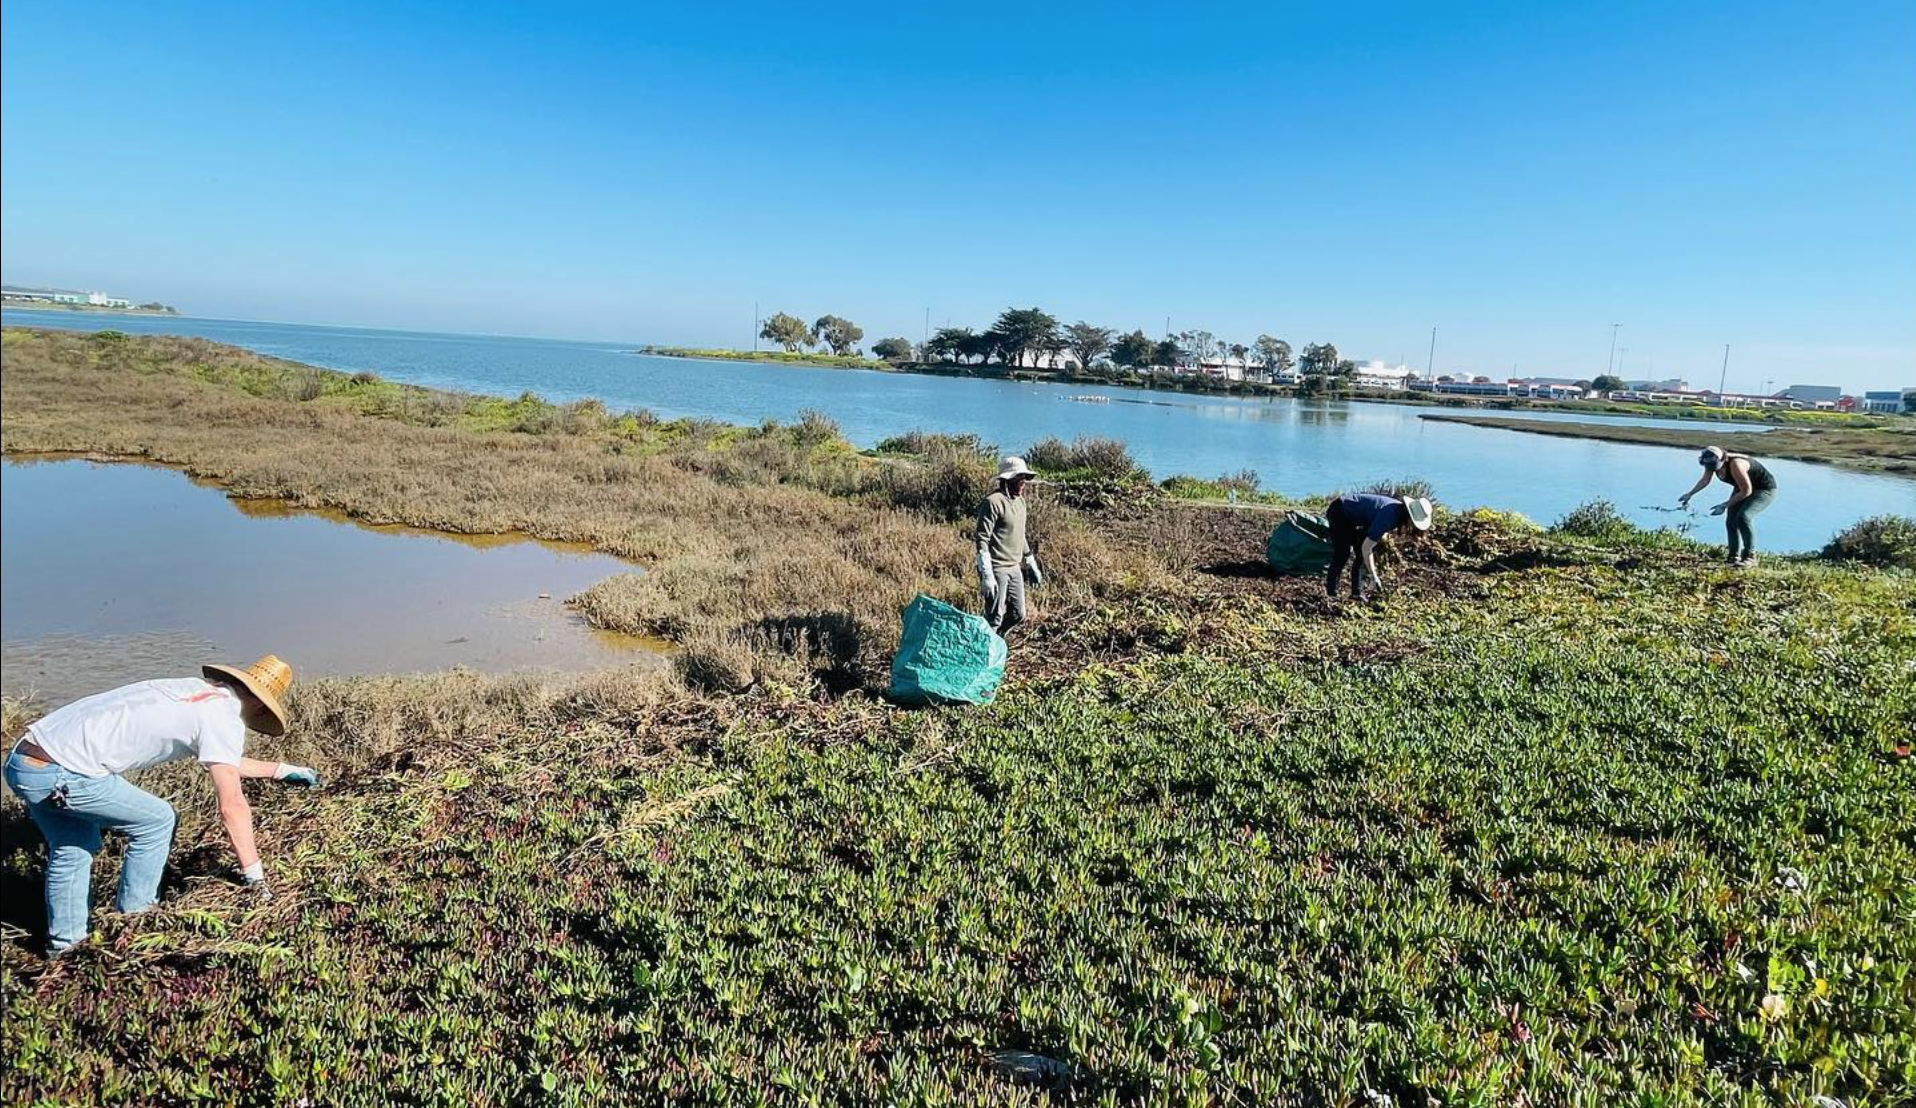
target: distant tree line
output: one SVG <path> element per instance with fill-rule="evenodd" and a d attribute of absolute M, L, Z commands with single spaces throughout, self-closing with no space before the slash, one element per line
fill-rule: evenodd
<path fill-rule="evenodd" d="M 1038 307 L 1005 309 L 987 329 L 942 326 L 919 345 L 901 337 L 887 337 L 872 344 L 873 355 L 898 364 L 913 361 L 1004 367 L 1051 367 L 1068 358 L 1085 374 L 1117 377 L 1146 372 L 1156 367 L 1175 367 L 1232 360 L 1246 371 L 1279 376 L 1301 374 L 1306 391 L 1346 388 L 1357 367 L 1329 343 L 1311 343 L 1295 354 L 1289 341 L 1262 333 L 1252 343 L 1226 342 L 1207 330 L 1186 330 L 1156 340 L 1138 329 L 1126 332 L 1081 321 L 1065 324 Z M 840 356 L 855 354 L 865 332 L 845 317 L 826 315 L 809 324 L 797 316 L 780 311 L 762 321 L 759 337 L 791 353 L 823 347 Z"/>
<path fill-rule="evenodd" d="M 997 363 L 1007 367 L 1051 365 L 1066 354 L 1082 372 L 1115 376 L 1165 367 L 1221 362 L 1228 358 L 1247 370 L 1285 376 L 1294 371 L 1328 382 L 1355 375 L 1355 364 L 1340 357 L 1335 345 L 1328 343 L 1307 344 L 1298 356 L 1288 341 L 1263 333 L 1252 343 L 1227 342 L 1204 330 L 1187 330 L 1157 340 L 1136 329 L 1126 332 L 1081 321 L 1067 324 L 1036 307 L 1006 309 L 990 327 L 980 332 L 966 327 L 944 327 L 934 332 L 918 351 L 923 360 L 978 365 Z"/>
<path fill-rule="evenodd" d="M 758 337 L 778 345 L 789 353 L 820 346 L 826 347 L 835 355 L 848 356 L 857 352 L 865 333 L 856 324 L 840 316 L 828 314 L 808 325 L 801 318 L 779 311 L 763 321 Z"/>

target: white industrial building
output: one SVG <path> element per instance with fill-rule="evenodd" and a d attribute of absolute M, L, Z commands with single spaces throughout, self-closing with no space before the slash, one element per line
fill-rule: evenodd
<path fill-rule="evenodd" d="M 132 303 L 127 299 L 109 296 L 103 292 L 8 286 L 0 287 L 0 299 L 15 303 L 52 303 L 111 308 L 130 308 Z"/>

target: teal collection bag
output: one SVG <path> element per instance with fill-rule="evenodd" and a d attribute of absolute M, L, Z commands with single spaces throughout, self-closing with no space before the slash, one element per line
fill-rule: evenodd
<path fill-rule="evenodd" d="M 1008 653 L 1006 643 L 983 618 L 921 594 L 903 610 L 901 641 L 891 669 L 890 697 L 901 704 L 912 705 L 947 703 L 990 704 L 1003 676 Z"/>
<path fill-rule="evenodd" d="M 1293 511 L 1273 531 L 1267 540 L 1266 561 L 1278 575 L 1301 576 L 1321 574 L 1327 571 L 1333 552 L 1329 524 L 1325 517 Z"/>

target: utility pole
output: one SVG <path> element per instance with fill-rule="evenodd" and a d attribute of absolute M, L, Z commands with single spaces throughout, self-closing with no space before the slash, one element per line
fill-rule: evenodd
<path fill-rule="evenodd" d="M 1620 323 L 1613 323 L 1613 331 L 1609 359 L 1607 363 L 1606 374 L 1614 375 L 1616 371 L 1617 336 Z"/>
<path fill-rule="evenodd" d="M 1730 348 L 1730 344 L 1726 343 L 1724 346 L 1723 360 L 1718 393 L 1720 397 L 1726 389 L 1727 375 L 1727 369 L 1729 358 Z"/>
<path fill-rule="evenodd" d="M 1431 336 L 1427 361 L 1427 380 L 1434 382 L 1434 350 L 1437 334 L 1437 326 L 1432 326 Z"/>

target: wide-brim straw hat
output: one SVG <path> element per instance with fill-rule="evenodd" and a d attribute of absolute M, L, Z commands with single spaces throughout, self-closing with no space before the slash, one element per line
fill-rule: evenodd
<path fill-rule="evenodd" d="M 290 718 L 282 701 L 293 680 L 293 668 L 275 655 L 268 654 L 248 666 L 241 668 L 219 664 L 207 664 L 202 667 L 204 676 L 211 679 L 216 677 L 238 681 L 266 708 L 271 718 L 247 721 L 256 730 L 270 736 L 284 735 Z"/>
<path fill-rule="evenodd" d="M 1434 512 L 1432 502 L 1427 498 L 1420 497 L 1414 498 L 1406 497 L 1402 499 L 1407 509 L 1410 521 L 1415 529 L 1419 531 L 1428 530 L 1432 523 Z"/>
<path fill-rule="evenodd" d="M 998 480 L 1008 480 L 1020 477 L 1030 478 L 1037 475 L 1026 463 L 1025 459 L 1019 456 L 1007 456 L 1002 460 L 1001 469 L 998 475 Z"/>

